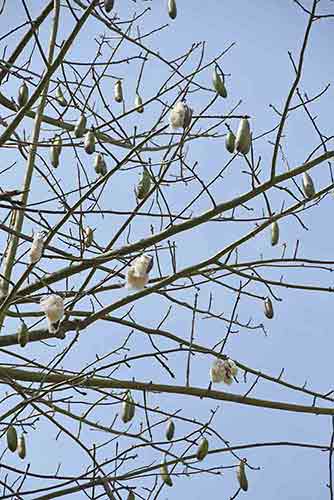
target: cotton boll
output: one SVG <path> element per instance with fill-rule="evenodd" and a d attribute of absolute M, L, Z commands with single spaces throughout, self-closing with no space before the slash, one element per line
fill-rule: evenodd
<path fill-rule="evenodd" d="M 28 254 L 29 258 L 31 264 L 37 263 L 41 258 L 43 253 L 44 243 L 44 233 L 39 232 L 34 234 L 33 241 L 30 250 Z"/>
<path fill-rule="evenodd" d="M 210 370 L 210 376 L 213 383 L 218 383 L 223 382 L 228 385 L 231 385 L 233 381 L 233 377 L 236 376 L 238 369 L 235 363 L 231 359 L 227 359 L 223 361 L 219 359 L 216 359 L 213 364 Z"/>
<path fill-rule="evenodd" d="M 134 260 L 132 266 L 135 270 L 135 275 L 138 277 L 142 277 L 149 273 L 153 266 L 153 259 L 151 256 L 147 255 L 141 255 Z"/>
<path fill-rule="evenodd" d="M 64 315 L 64 302 L 62 298 L 57 295 L 53 294 L 48 296 L 41 299 L 40 303 L 41 307 L 45 314 L 47 319 L 49 333 L 55 333 L 58 331 L 60 322 Z"/>
<path fill-rule="evenodd" d="M 184 121 L 186 112 L 186 108 L 184 103 L 182 102 L 177 102 L 173 108 L 172 108 L 169 119 L 170 124 L 172 128 L 173 129 L 182 128 L 184 124 Z"/>
<path fill-rule="evenodd" d="M 139 290 L 144 289 L 147 283 L 149 278 L 148 274 L 144 274 L 143 276 L 138 276 L 136 270 L 133 266 L 130 266 L 127 273 L 126 283 L 126 287 L 129 289 L 134 289 Z"/>
<path fill-rule="evenodd" d="M 222 360 L 218 359 L 216 359 L 213 364 L 213 365 L 210 370 L 210 376 L 213 383 L 219 383 L 223 381 L 224 377 L 224 368 Z"/>

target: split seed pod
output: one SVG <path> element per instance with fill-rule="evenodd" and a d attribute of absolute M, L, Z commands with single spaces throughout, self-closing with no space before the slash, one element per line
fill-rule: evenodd
<path fill-rule="evenodd" d="M 200 460 L 200 461 L 204 459 L 208 453 L 209 446 L 208 441 L 206 438 L 203 438 L 199 444 L 198 446 L 196 455 L 198 460 Z"/>
<path fill-rule="evenodd" d="M 95 149 L 95 135 L 92 127 L 90 130 L 86 132 L 84 142 L 84 149 L 87 154 L 91 154 L 94 153 Z"/>
<path fill-rule="evenodd" d="M 149 172 L 147 168 L 143 166 L 143 170 L 140 181 L 139 181 L 136 192 L 137 198 L 141 200 L 145 198 L 149 192 L 151 188 L 151 177 Z"/>
<path fill-rule="evenodd" d="M 21 435 L 18 439 L 18 443 L 17 448 L 18 454 L 21 459 L 24 459 L 26 456 L 26 446 L 25 439 L 23 434 L 21 434 Z"/>
<path fill-rule="evenodd" d="M 18 103 L 19 107 L 23 107 L 27 103 L 29 95 L 29 93 L 28 88 L 25 82 L 23 82 L 19 89 L 18 96 Z"/>
<path fill-rule="evenodd" d="M 86 122 L 87 122 L 86 118 L 84 114 L 81 114 L 81 115 L 76 123 L 74 130 L 74 134 L 76 138 L 80 138 L 83 137 L 86 127 Z"/>
<path fill-rule="evenodd" d="M 247 118 L 242 118 L 239 124 L 238 130 L 237 131 L 235 143 L 235 147 L 236 151 L 246 155 L 249 151 L 251 146 L 251 138 L 250 127 L 249 122 Z"/>
<path fill-rule="evenodd" d="M 265 315 L 268 319 L 272 319 L 274 315 L 274 312 L 272 302 L 269 296 L 265 300 L 264 307 L 264 311 Z"/>
<path fill-rule="evenodd" d="M 169 474 L 167 464 L 163 461 L 160 466 L 160 472 L 161 478 L 165 484 L 171 487 L 173 486 L 173 483 L 171 478 Z"/>
<path fill-rule="evenodd" d="M 18 342 L 23 349 L 27 344 L 29 341 L 29 331 L 26 324 L 23 322 L 18 333 Z"/>
<path fill-rule="evenodd" d="M 185 113 L 183 126 L 184 130 L 188 128 L 190 126 L 193 114 L 193 110 L 189 106 L 185 104 Z"/>
<path fill-rule="evenodd" d="M 132 490 L 130 490 L 128 495 L 127 500 L 135 500 L 135 495 Z"/>
<path fill-rule="evenodd" d="M 11 452 L 15 452 L 17 448 L 18 442 L 17 434 L 16 430 L 14 426 L 10 425 L 7 429 L 6 436 L 7 440 L 7 444 L 8 448 Z"/>
<path fill-rule="evenodd" d="M 169 442 L 170 441 L 173 439 L 175 431 L 175 425 L 172 419 L 170 419 L 167 426 L 166 431 L 166 438 Z"/>
<path fill-rule="evenodd" d="M 217 69 L 216 67 L 213 72 L 212 80 L 213 82 L 213 86 L 218 95 L 219 95 L 224 98 L 228 97 L 227 96 L 227 91 L 224 82 L 224 78 L 223 78 L 218 74 Z"/>
<path fill-rule="evenodd" d="M 127 423 L 133 419 L 135 412 L 135 407 L 133 399 L 130 391 L 128 391 L 122 404 L 122 413 L 121 417 L 123 422 Z"/>
<path fill-rule="evenodd" d="M 174 20 L 176 18 L 177 14 L 177 10 L 176 1 L 174 0 L 168 0 L 168 13 L 170 18 Z"/>
<path fill-rule="evenodd" d="M 238 466 L 237 471 L 237 478 L 241 489 L 245 491 L 249 490 L 248 489 L 248 482 L 245 471 L 245 464 L 244 460 L 241 460 Z"/>
<path fill-rule="evenodd" d="M 98 153 L 95 158 L 94 161 L 94 168 L 96 173 L 101 175 L 105 175 L 107 172 L 107 167 L 104 159 L 102 154 L 100 153 Z"/>
<path fill-rule="evenodd" d="M 305 195 L 308 198 L 312 198 L 315 194 L 315 190 L 313 181 L 310 175 L 306 172 L 305 173 L 304 171 L 302 180 L 303 188 Z"/>
<path fill-rule="evenodd" d="M 117 80 L 114 87 L 114 97 L 116 102 L 121 103 L 123 100 L 123 95 L 122 84 L 121 80 Z"/>
<path fill-rule="evenodd" d="M 107 13 L 110 13 L 114 6 L 114 0 L 104 0 L 104 8 Z"/>
<path fill-rule="evenodd" d="M 84 244 L 87 249 L 92 243 L 93 239 L 93 230 L 91 229 L 92 228 L 88 226 L 83 230 L 84 236 Z"/>
<path fill-rule="evenodd" d="M 68 105 L 67 101 L 64 96 L 61 88 L 60 85 L 59 85 L 56 90 L 56 96 L 57 102 L 58 102 L 60 106 L 65 107 Z"/>
<path fill-rule="evenodd" d="M 235 138 L 236 140 L 234 133 L 230 130 L 229 130 L 226 136 L 225 141 L 225 146 L 228 152 L 232 154 L 234 153 L 235 147 Z"/>
<path fill-rule="evenodd" d="M 274 246 L 278 243 L 279 239 L 279 227 L 277 221 L 274 221 L 271 225 L 271 245 Z"/>
<path fill-rule="evenodd" d="M 135 106 L 137 109 L 135 110 L 139 113 L 143 113 L 144 112 L 144 108 L 142 103 L 142 99 L 140 95 L 138 94 L 137 93 L 135 100 Z"/>

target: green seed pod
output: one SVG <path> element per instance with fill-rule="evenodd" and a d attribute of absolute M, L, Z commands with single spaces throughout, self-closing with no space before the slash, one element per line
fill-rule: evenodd
<path fill-rule="evenodd" d="M 23 82 L 19 89 L 18 96 L 18 104 L 20 108 L 24 106 L 28 101 L 29 93 L 28 88 L 25 82 Z"/>
<path fill-rule="evenodd" d="M 90 247 L 93 241 L 93 230 L 88 226 L 83 230 L 84 236 L 84 244 L 86 248 Z"/>
<path fill-rule="evenodd" d="M 138 199 L 144 199 L 147 195 L 149 192 L 151 188 L 151 177 L 149 172 L 147 168 L 143 166 L 143 170 L 142 175 L 137 187 L 136 194 Z"/>
<path fill-rule="evenodd" d="M 170 419 L 167 426 L 166 431 L 166 438 L 169 442 L 170 441 L 173 439 L 175 431 L 175 425 L 172 419 Z"/>
<path fill-rule="evenodd" d="M 137 93 L 135 100 L 135 107 L 137 108 L 137 112 L 139 113 L 143 113 L 144 112 L 144 108 L 142 104 L 142 99 L 140 95 L 138 94 Z"/>
<path fill-rule="evenodd" d="M 248 489 L 248 482 L 245 471 L 245 462 L 242 460 L 241 460 L 238 466 L 237 471 L 237 478 L 241 489 L 245 491 L 249 490 Z"/>
<path fill-rule="evenodd" d="M 277 221 L 274 221 L 271 225 L 271 245 L 274 246 L 278 243 L 279 239 L 279 227 Z"/>
<path fill-rule="evenodd" d="M 95 135 L 93 129 L 90 129 L 90 130 L 86 132 L 84 140 L 84 149 L 87 154 L 91 154 L 95 152 Z"/>
<path fill-rule="evenodd" d="M 161 478 L 165 484 L 171 487 L 173 486 L 173 483 L 171 478 L 169 474 L 167 464 L 163 461 L 160 466 L 160 472 Z"/>
<path fill-rule="evenodd" d="M 304 193 L 307 198 L 312 198 L 315 194 L 315 189 L 313 181 L 310 175 L 306 172 L 303 173 L 302 181 Z"/>
<path fill-rule="evenodd" d="M 224 98 L 228 97 L 227 96 L 227 93 L 226 88 L 224 82 L 224 78 L 223 78 L 218 74 L 217 69 L 216 67 L 213 72 L 212 80 L 213 82 L 213 86 L 218 95 L 219 95 Z"/>
<path fill-rule="evenodd" d="M 117 80 L 114 87 L 114 97 L 116 102 L 120 103 L 123 101 L 123 97 L 122 82 L 119 80 Z"/>
<path fill-rule="evenodd" d="M 7 444 L 8 448 L 11 452 L 15 452 L 17 448 L 18 442 L 17 434 L 16 430 L 14 426 L 10 425 L 7 429 L 6 436 L 7 440 Z"/>
<path fill-rule="evenodd" d="M 168 13 L 170 18 L 174 20 L 177 16 L 177 10 L 176 1 L 174 0 L 168 0 Z"/>
<path fill-rule="evenodd" d="M 235 143 L 235 147 L 236 151 L 246 155 L 249 151 L 251 146 L 251 139 L 250 126 L 247 118 L 242 118 L 239 124 L 238 130 L 237 131 Z"/>
<path fill-rule="evenodd" d="M 135 500 L 135 495 L 131 489 L 128 494 L 127 500 Z"/>
<path fill-rule="evenodd" d="M 77 122 L 76 123 L 74 130 L 74 134 L 76 138 L 80 138 L 84 135 L 86 127 L 86 122 L 87 122 L 86 118 L 84 114 L 81 114 Z"/>
<path fill-rule="evenodd" d="M 50 157 L 51 163 L 54 168 L 57 168 L 59 165 L 59 158 L 61 153 L 62 147 L 62 141 L 61 137 L 57 135 L 53 140 L 53 144 L 50 151 Z"/>
<path fill-rule="evenodd" d="M 18 439 L 18 443 L 17 448 L 18 454 L 21 459 L 24 459 L 26 456 L 26 446 L 25 439 L 23 434 L 21 434 L 21 435 Z"/>
<path fill-rule="evenodd" d="M 29 341 L 29 332 L 26 324 L 23 322 L 20 329 L 18 333 L 18 342 L 23 349 L 27 344 Z"/>
<path fill-rule="evenodd" d="M 225 146 L 228 152 L 232 154 L 234 153 L 235 147 L 235 137 L 234 133 L 230 130 L 229 130 L 226 136 L 225 141 Z"/>
<path fill-rule="evenodd" d="M 104 8 L 106 12 L 106 13 L 110 13 L 112 10 L 114 6 L 114 0 L 104 0 Z"/>
<path fill-rule="evenodd" d="M 208 453 L 209 447 L 208 440 L 205 438 L 203 438 L 199 444 L 198 446 L 196 455 L 198 460 L 200 460 L 200 461 L 204 459 Z"/>
<path fill-rule="evenodd" d="M 123 422 L 127 423 L 133 419 L 135 412 L 135 405 L 130 391 L 128 391 L 126 395 L 122 404 L 122 413 L 121 417 Z"/>
<path fill-rule="evenodd" d="M 57 135 L 56 135 L 54 139 L 53 144 L 55 148 L 57 154 L 60 156 L 62 149 L 62 141 L 61 136 Z"/>
<path fill-rule="evenodd" d="M 102 154 L 100 153 L 98 153 L 95 158 L 94 161 L 94 168 L 96 173 L 101 175 L 105 175 L 107 173 L 107 169 L 105 161 Z"/>
<path fill-rule="evenodd" d="M 68 105 L 67 101 L 64 96 L 60 85 L 59 85 L 56 90 L 56 99 L 60 106 L 65 107 Z"/>
<path fill-rule="evenodd" d="M 265 315 L 268 319 L 272 319 L 274 315 L 274 312 L 272 302 L 270 298 L 268 296 L 265 300 L 264 307 L 264 311 Z"/>

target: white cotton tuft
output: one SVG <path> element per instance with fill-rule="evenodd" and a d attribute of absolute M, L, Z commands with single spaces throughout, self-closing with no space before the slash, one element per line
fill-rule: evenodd
<path fill-rule="evenodd" d="M 186 112 L 186 105 L 182 102 L 180 101 L 175 104 L 170 113 L 169 119 L 170 125 L 173 129 L 182 128 L 184 125 L 185 118 Z"/>
<path fill-rule="evenodd" d="M 152 268 L 153 264 L 153 258 L 149 255 L 142 255 L 133 260 L 131 265 L 128 269 L 126 281 L 126 287 L 129 289 L 133 289 L 140 290 L 144 288 L 148 282 L 149 278 L 149 273 Z"/>
<path fill-rule="evenodd" d="M 34 234 L 33 240 L 28 256 L 31 264 L 34 264 L 38 262 L 41 258 L 43 253 L 44 245 L 44 234 L 40 232 Z"/>
<path fill-rule="evenodd" d="M 213 383 L 218 383 L 223 382 L 228 385 L 231 385 L 235 376 L 237 375 L 238 369 L 235 363 L 231 359 L 227 358 L 227 359 L 223 361 L 219 359 L 215 360 L 210 370 L 210 376 Z"/>
<path fill-rule="evenodd" d="M 58 331 L 60 322 L 64 315 L 64 302 L 62 298 L 57 295 L 53 294 L 48 296 L 41 299 L 40 302 L 41 308 L 44 312 L 46 316 L 47 320 L 49 333 L 55 333 Z"/>

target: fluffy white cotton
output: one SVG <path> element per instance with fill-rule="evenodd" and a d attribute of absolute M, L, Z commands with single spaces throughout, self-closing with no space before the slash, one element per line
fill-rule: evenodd
<path fill-rule="evenodd" d="M 44 312 L 47 318 L 48 326 L 49 333 L 54 333 L 58 331 L 60 322 L 64 315 L 64 302 L 62 298 L 57 295 L 53 294 L 48 296 L 41 299 L 40 302 L 41 308 Z"/>
<path fill-rule="evenodd" d="M 33 241 L 30 250 L 28 254 L 29 260 L 31 264 L 37 263 L 41 258 L 43 253 L 44 243 L 44 234 L 39 232 L 34 234 Z"/>
<path fill-rule="evenodd" d="M 177 102 L 171 110 L 169 119 L 170 125 L 173 129 L 181 128 L 184 126 L 184 122 L 186 113 L 186 105 L 182 102 Z"/>
<path fill-rule="evenodd" d="M 128 268 L 126 284 L 127 288 L 130 288 L 139 290 L 144 288 L 148 282 L 149 278 L 149 273 L 152 268 L 153 262 L 153 258 L 148 255 L 141 255 L 135 259 L 129 268 Z"/>
<path fill-rule="evenodd" d="M 230 359 L 222 360 L 216 359 L 213 364 L 210 370 L 210 376 L 213 383 L 218 383 L 222 382 L 228 385 L 231 385 L 233 381 L 233 377 L 236 376 L 238 369 L 235 363 Z"/>

